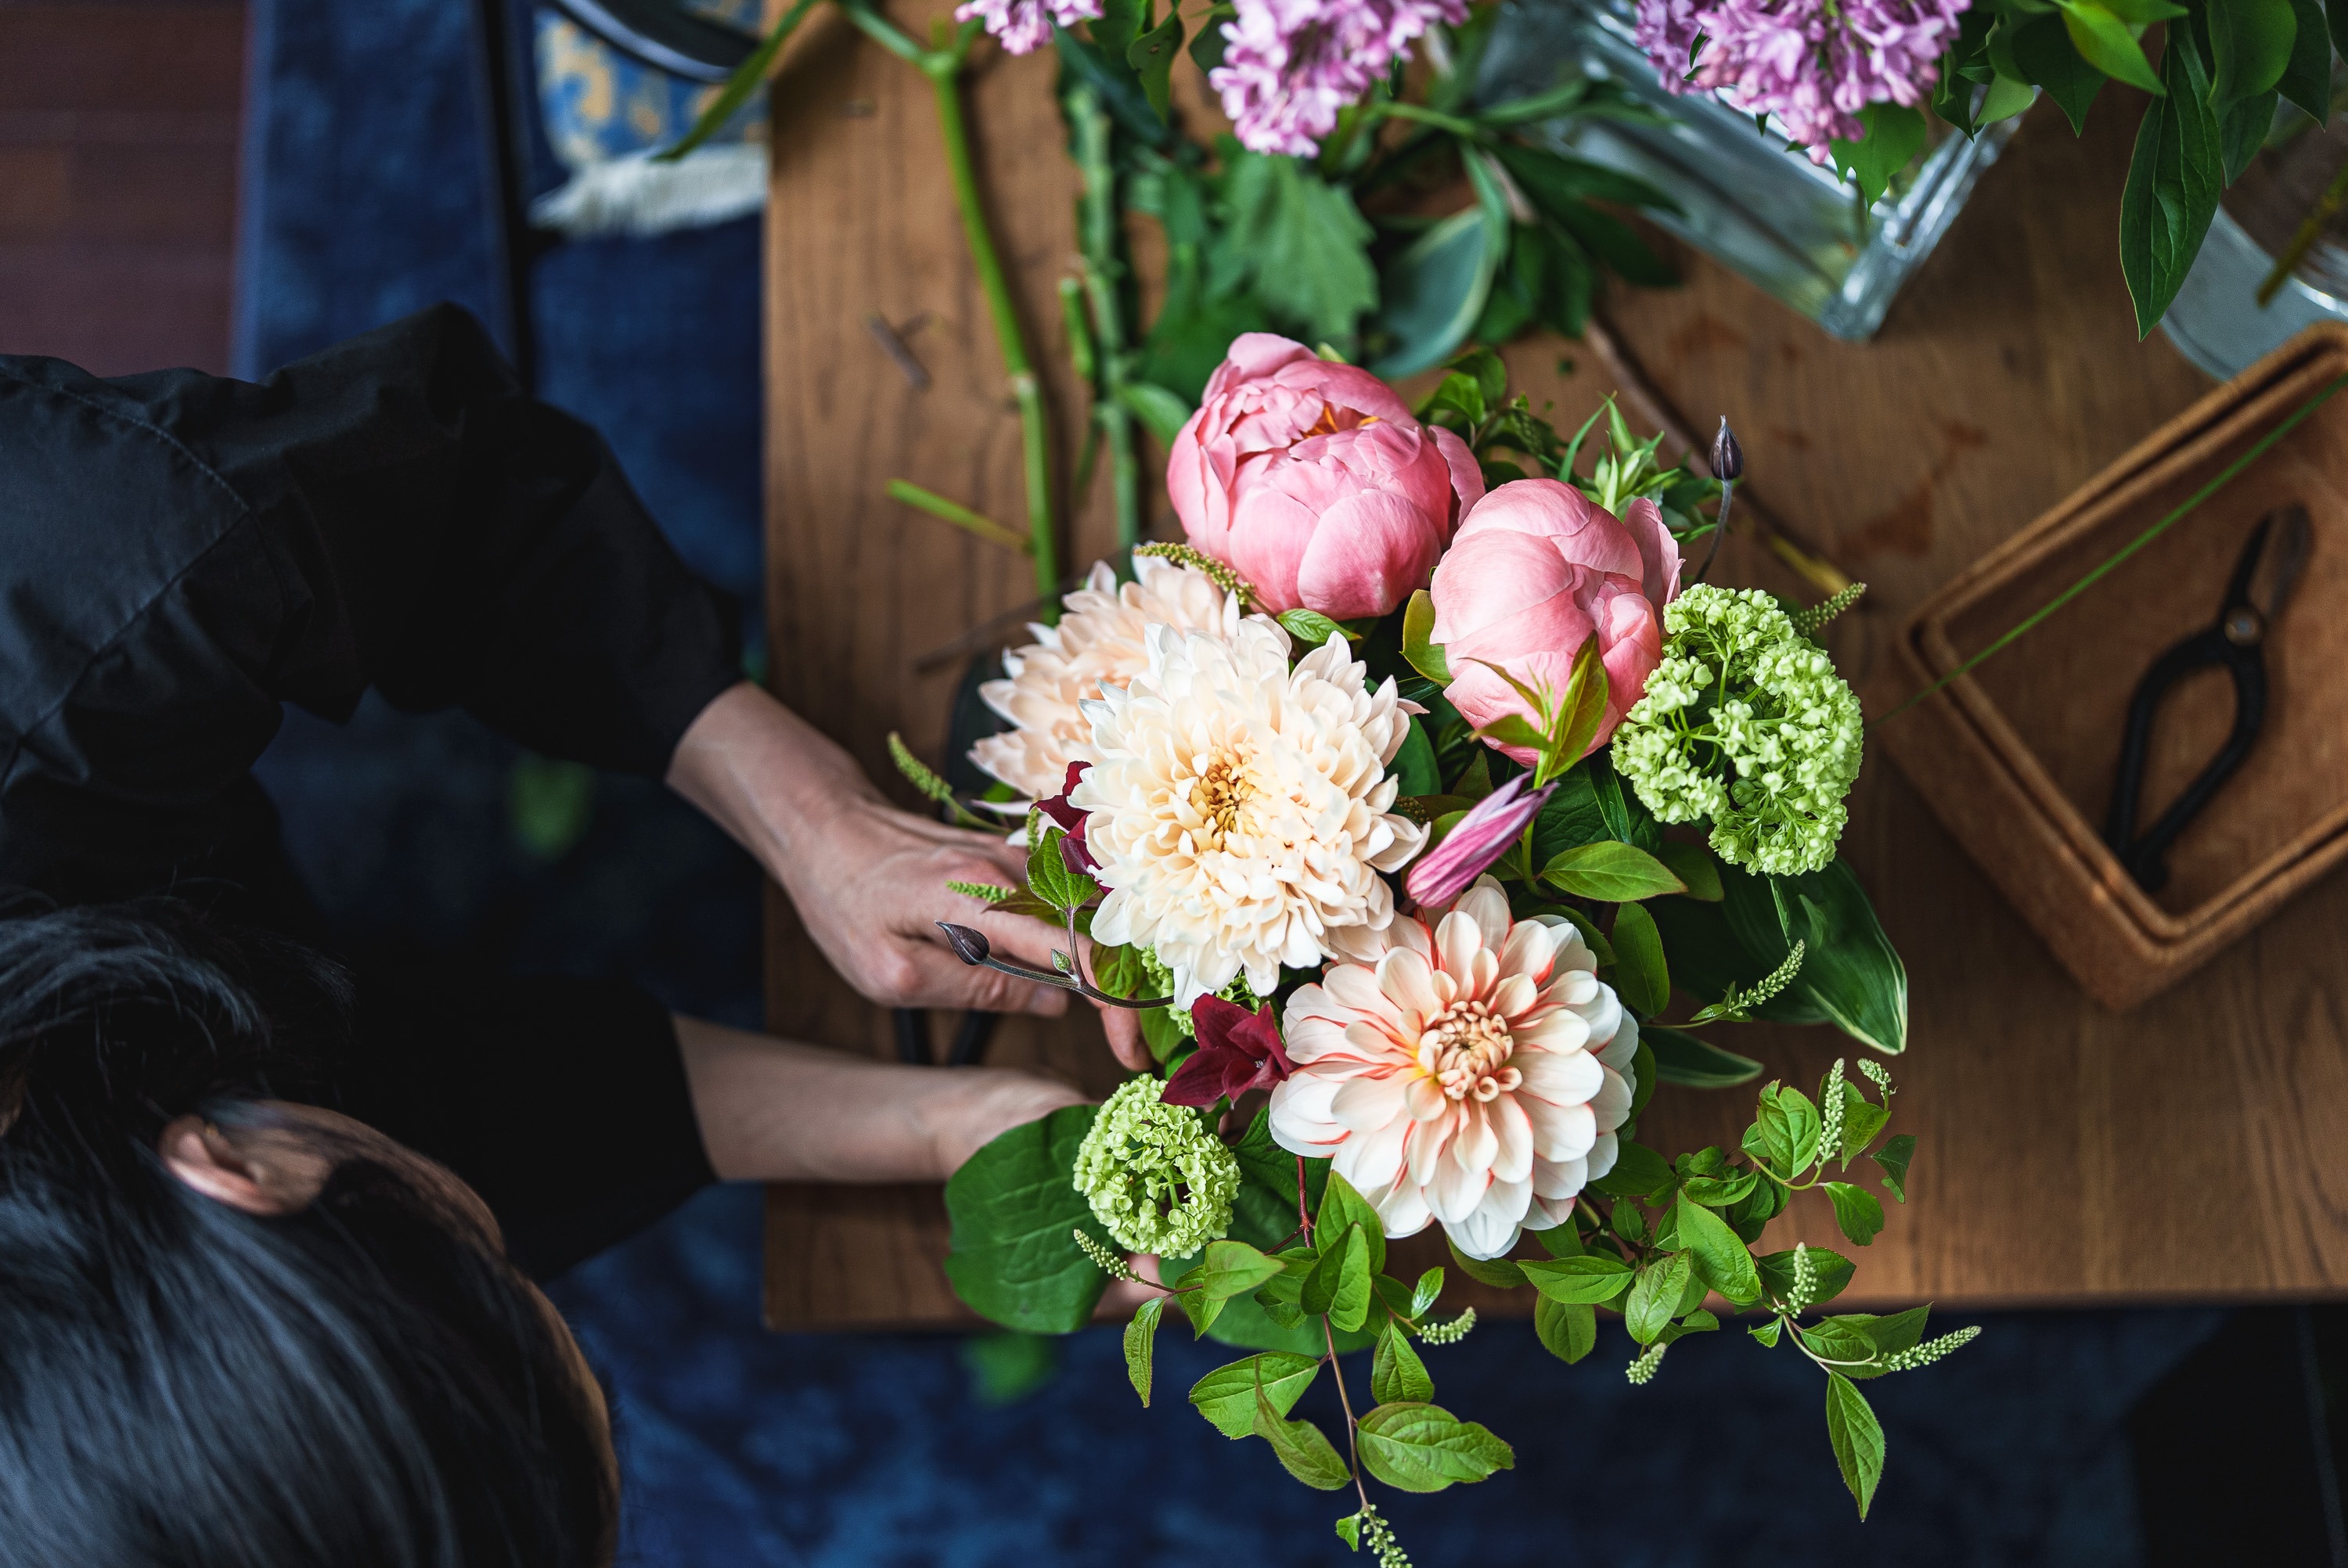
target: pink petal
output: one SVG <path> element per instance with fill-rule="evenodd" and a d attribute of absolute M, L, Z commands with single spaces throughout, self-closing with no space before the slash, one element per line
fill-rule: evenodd
<path fill-rule="evenodd" d="M 1678 597 L 1681 559 L 1677 543 L 1665 526 L 1656 501 L 1642 497 L 1626 506 L 1621 521 L 1638 548 L 1642 562 L 1641 583 L 1644 596 L 1657 610 Z"/>
<path fill-rule="evenodd" d="M 1390 491 L 1365 491 L 1337 503 L 1323 514 L 1300 562 L 1295 576 L 1297 599 L 1306 607 L 1338 620 L 1385 615 L 1426 582 L 1442 546 L 1441 520 Z"/>

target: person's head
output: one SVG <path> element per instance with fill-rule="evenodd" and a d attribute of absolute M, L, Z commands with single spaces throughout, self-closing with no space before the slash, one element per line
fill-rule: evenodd
<path fill-rule="evenodd" d="M 345 985 L 333 966 L 279 941 L 216 930 L 176 906 L 35 911 L 0 918 L 0 1543 L 11 1568 L 473 1568 L 485 1564 L 599 1568 L 613 1552 L 618 1492 L 602 1396 L 552 1307 L 504 1259 L 495 1224 L 473 1192 L 445 1169 L 355 1121 L 297 1102 L 316 1093 L 315 1067 L 339 1048 Z"/>

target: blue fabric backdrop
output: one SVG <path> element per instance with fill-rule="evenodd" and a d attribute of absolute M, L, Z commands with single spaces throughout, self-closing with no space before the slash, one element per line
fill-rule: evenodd
<path fill-rule="evenodd" d="M 628 1501 L 624 1561 L 678 1565 L 1102 1565 L 1172 1561 L 1340 1562 L 1335 1500 L 1295 1485 L 1255 1442 L 1228 1443 L 1184 1408 L 1180 1390 L 1220 1358 L 1170 1330 L 1160 1336 L 1158 1408 L 1137 1409 L 1108 1331 L 1063 1342 L 1059 1374 L 1008 1406 L 981 1399 L 970 1346 L 949 1337 L 775 1337 L 757 1327 L 757 1196 L 716 1189 L 634 1241 L 572 1272 L 554 1292 L 614 1391 Z M 1838 1564 L 2129 1565 L 2142 1559 L 2123 1417 L 2143 1389 L 2215 1327 L 2215 1314 L 2164 1313 L 2000 1316 L 1959 1361 L 1871 1386 L 1890 1438 L 1890 1471 L 1871 1523 L 1859 1527 L 1827 1453 L 1814 1369 L 1731 1331 L 1675 1348 L 1652 1388 L 1629 1389 L 1618 1331 L 1579 1368 L 1547 1362 L 1522 1325 L 1490 1325 L 1428 1358 L 1444 1400 L 1515 1442 L 1519 1468 L 1484 1486 L 1391 1504 L 1401 1538 L 1418 1563 Z M 633 974 L 675 1006 L 748 1024 L 757 1016 L 757 878 L 744 858 L 654 784 L 601 779 L 555 834 L 516 832 L 543 771 L 459 714 L 410 719 L 373 703 L 345 730 L 294 715 L 263 766 L 299 865 L 352 939 L 483 958 L 529 970 Z M 451 0 L 258 0 L 237 353 L 249 374 L 444 297 L 489 313 L 496 297 L 469 7 Z M 571 244 L 539 262 L 533 291 L 543 393 L 603 428 L 684 555 L 755 609 L 759 570 L 758 268 L 756 221 L 663 239 Z"/>

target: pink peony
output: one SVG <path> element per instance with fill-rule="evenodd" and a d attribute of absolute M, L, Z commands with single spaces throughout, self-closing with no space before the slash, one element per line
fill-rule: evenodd
<path fill-rule="evenodd" d="M 1448 909 L 1397 917 L 1382 936 L 1386 949 L 1373 960 L 1340 962 L 1291 997 L 1285 1013 L 1286 1049 L 1295 1071 L 1272 1089 L 1270 1132 L 1281 1147 L 1309 1156 L 1324 1155 L 1377 1211 L 1387 1236 L 1409 1236 L 1437 1220 L 1466 1255 L 1488 1259 L 1506 1255 L 1524 1229 L 1547 1229 L 1567 1220 L 1584 1184 L 1612 1171 L 1633 1093 L 1627 1073 L 1637 1047 L 1638 1024 L 1595 974 L 1596 961 L 1572 925 L 1555 916 L 1515 921 L 1499 884 L 1486 877 Z"/>
<path fill-rule="evenodd" d="M 1300 343 L 1270 333 L 1237 337 L 1209 383 L 1201 406 L 1177 437 L 1168 463 L 1169 492 L 1192 547 L 1229 564 L 1254 588 L 1258 601 L 1273 614 L 1302 607 L 1341 620 L 1387 614 L 1426 581 L 1461 518 L 1483 497 L 1480 471 L 1464 443 L 1448 430 L 1421 426 L 1390 387 L 1360 368 L 1323 361 Z"/>
<path fill-rule="evenodd" d="M 1547 478 L 1508 482 L 1483 498 L 1467 518 L 1433 577 L 1434 641 L 1443 646 L 1454 681 L 1445 694 L 1466 718 L 1483 728 L 1513 712 L 1538 723 L 1524 699 L 1490 666 L 1498 665 L 1521 684 L 1563 697 L 1577 652 L 1594 632 L 1609 682 L 1608 709 L 1590 749 L 1604 744 L 1625 712 L 1638 701 L 1661 657 L 1660 610 L 1678 594 L 1679 554 L 1653 501 L 1633 500 L 1620 522 L 1568 484 Z M 1526 747 L 1499 746 L 1506 754 L 1529 766 L 1536 759 Z"/>

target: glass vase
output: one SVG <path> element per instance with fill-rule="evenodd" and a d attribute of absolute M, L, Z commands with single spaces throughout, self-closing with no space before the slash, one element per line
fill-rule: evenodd
<path fill-rule="evenodd" d="M 1841 339 L 1863 342 L 1879 327 L 1896 292 L 1951 226 L 1979 178 L 2012 135 L 2017 121 L 2007 118 L 1969 140 L 1933 118 L 1926 146 L 1871 207 L 1862 207 L 1856 190 L 1788 145 L 1775 123 L 1766 131 L 1710 93 L 1671 94 L 1633 37 L 1632 7 L 1623 0 L 1506 0 L 1479 77 L 1478 99 L 1488 104 L 1546 90 L 1569 69 L 1617 82 L 1653 116 L 1653 121 L 1592 118 L 1561 121 L 1550 133 L 1558 149 L 1642 178 L 1674 198 L 1683 212 L 1652 216 L 1656 226 L 1711 256 Z"/>

